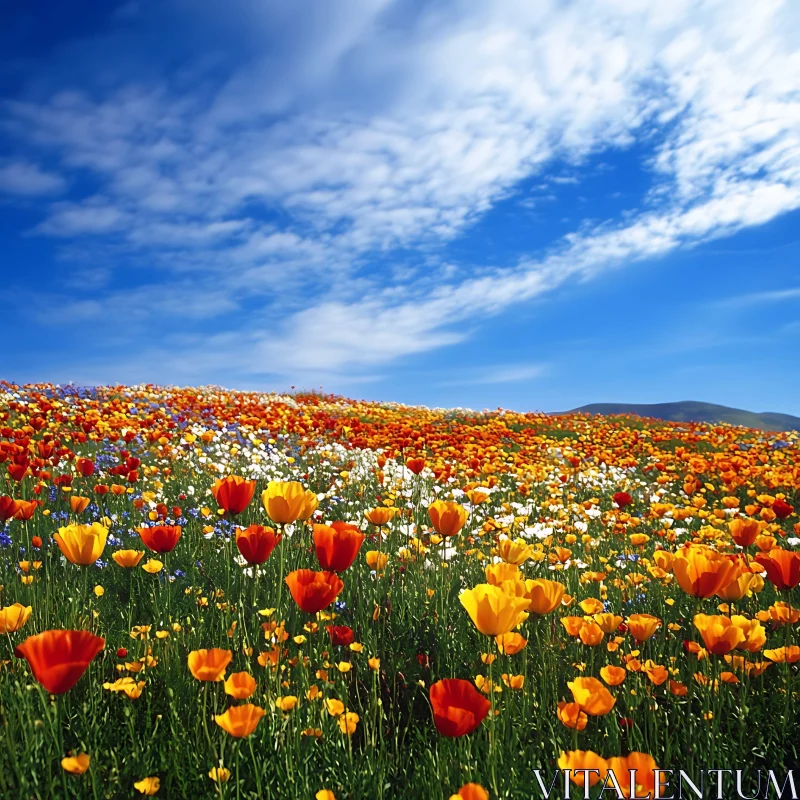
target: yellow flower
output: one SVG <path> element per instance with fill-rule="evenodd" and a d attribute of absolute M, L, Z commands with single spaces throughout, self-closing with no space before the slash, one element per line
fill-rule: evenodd
<path fill-rule="evenodd" d="M 61 765 L 64 770 L 69 773 L 79 775 L 83 774 L 88 770 L 90 763 L 90 756 L 84 753 L 80 753 L 76 756 L 66 757 L 61 760 Z"/>
<path fill-rule="evenodd" d="M 102 597 L 104 594 L 104 589 L 101 585 L 96 585 L 93 590 L 96 597 Z"/>
<path fill-rule="evenodd" d="M 428 511 L 429 517 L 434 528 L 439 534 L 446 537 L 456 535 L 463 527 L 468 517 L 468 512 L 466 508 L 459 503 L 436 500 L 429 507 Z"/>
<path fill-rule="evenodd" d="M 504 562 L 515 566 L 519 566 L 531 557 L 533 553 L 533 547 L 521 539 L 512 540 L 507 538 L 500 540 L 497 546 L 498 553 Z"/>
<path fill-rule="evenodd" d="M 15 632 L 21 629 L 25 624 L 31 615 L 32 611 L 32 606 L 25 606 L 20 603 L 14 603 L 13 605 L 0 608 L 0 634 L 5 634 Z"/>
<path fill-rule="evenodd" d="M 528 615 L 525 611 L 530 601 L 525 597 L 516 597 L 509 594 L 501 588 L 487 584 L 481 584 L 462 593 L 459 598 L 462 605 L 467 611 L 477 629 L 486 636 L 499 636 L 509 632 L 526 619 Z"/>
<path fill-rule="evenodd" d="M 330 790 L 326 789 L 320 789 L 315 795 L 315 800 L 336 800 L 334 793 Z"/>
<path fill-rule="evenodd" d="M 388 562 L 388 555 L 381 553 L 378 551 L 371 550 L 366 552 L 365 557 L 367 564 L 371 570 L 378 571 L 382 571 L 386 566 Z"/>
<path fill-rule="evenodd" d="M 349 662 L 341 661 L 337 664 L 337 668 L 340 673 L 347 673 L 352 669 L 352 665 Z"/>
<path fill-rule="evenodd" d="M 142 567 L 143 570 L 151 574 L 155 574 L 159 572 L 163 567 L 163 563 L 155 559 L 149 559 Z"/>
<path fill-rule="evenodd" d="M 289 524 L 299 520 L 307 520 L 315 511 L 318 503 L 316 495 L 302 486 L 299 482 L 285 482 L 271 481 L 262 493 L 262 503 L 270 519 L 277 524 Z"/>
<path fill-rule="evenodd" d="M 379 658 L 375 657 L 368 658 L 368 664 L 370 668 L 376 671 L 380 669 L 380 665 L 381 663 Z"/>
<path fill-rule="evenodd" d="M 75 524 L 60 528 L 54 538 L 64 556 L 72 563 L 85 566 L 95 563 L 100 558 L 107 541 L 109 530 L 95 521 L 93 524 L 79 525 Z"/>
<path fill-rule="evenodd" d="M 338 722 L 340 728 L 343 733 L 350 735 L 354 733 L 357 727 L 357 725 L 360 719 L 357 713 L 351 712 L 345 712 L 339 717 Z"/>
<path fill-rule="evenodd" d="M 289 695 L 279 698 L 277 698 L 275 702 L 276 707 L 283 712 L 290 712 L 298 705 L 298 697 Z"/>
<path fill-rule="evenodd" d="M 155 795 L 158 791 L 160 787 L 160 779 L 157 777 L 147 777 L 134 783 L 134 787 L 143 795 Z"/>
<path fill-rule="evenodd" d="M 208 773 L 209 778 L 216 783 L 224 783 L 228 781 L 231 775 L 231 771 L 224 767 L 213 767 Z"/>
<path fill-rule="evenodd" d="M 345 710 L 345 706 L 340 700 L 332 698 L 326 698 L 325 703 L 328 713 L 332 716 L 340 716 Z"/>

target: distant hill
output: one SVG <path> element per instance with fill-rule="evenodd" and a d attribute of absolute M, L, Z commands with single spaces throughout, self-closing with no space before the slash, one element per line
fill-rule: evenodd
<path fill-rule="evenodd" d="M 577 408 L 567 413 L 585 413 L 603 415 L 635 414 L 639 416 L 656 418 L 673 421 L 719 423 L 726 423 L 769 431 L 781 431 L 800 430 L 800 418 L 787 414 L 771 412 L 758 413 L 699 401 L 681 401 L 677 402 L 652 404 L 594 403 Z"/>

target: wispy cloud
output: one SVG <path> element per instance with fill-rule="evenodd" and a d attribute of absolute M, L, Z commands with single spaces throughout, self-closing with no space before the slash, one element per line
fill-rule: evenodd
<path fill-rule="evenodd" d="M 800 299 L 800 287 L 793 287 L 791 288 L 754 292 L 724 299 L 720 301 L 718 305 L 725 307 L 732 308 L 745 307 L 766 304 L 779 303 L 789 300 Z"/>
<path fill-rule="evenodd" d="M 167 320 L 164 338 L 186 364 L 220 364 L 244 374 L 372 376 L 377 368 L 404 357 L 464 341 L 479 320 L 505 311 L 563 285 L 733 233 L 800 207 L 800 58 L 800 22 L 791 2 L 679 2 L 647 5 L 590 0 L 569 4 L 513 1 L 487 4 L 458 0 L 423 6 L 349 0 L 333 9 L 318 3 L 319 22 L 292 5 L 273 9 L 238 1 L 224 20 L 210 3 L 199 3 L 194 16 L 239 43 L 242 59 L 210 70 L 196 63 L 188 89 L 183 75 L 148 81 L 122 78 L 83 92 L 66 85 L 5 102 L 6 129 L 35 162 L 40 155 L 91 188 L 49 205 L 34 232 L 78 244 L 85 253 L 93 241 L 114 249 L 119 267 L 106 293 L 73 304 L 72 311 L 85 320 L 131 307 L 136 319 Z M 624 217 L 580 224 L 569 236 L 542 249 L 479 268 L 452 262 L 444 248 L 501 201 L 514 201 L 520 182 L 566 162 L 548 182 L 569 186 L 591 155 L 647 140 L 650 187 L 638 210 Z M 181 332 L 170 315 L 183 306 L 190 321 L 219 318 L 214 335 L 170 340 Z M 162 273 L 158 288 L 126 272 L 131 259 L 147 260 Z M 291 50 L 274 32 L 291 33 Z M 54 173 L 52 191 L 65 180 Z"/>
<path fill-rule="evenodd" d="M 63 191 L 66 186 L 66 182 L 60 175 L 43 170 L 35 164 L 25 161 L 0 161 L 0 194 L 5 194 L 28 197 L 57 194 Z"/>

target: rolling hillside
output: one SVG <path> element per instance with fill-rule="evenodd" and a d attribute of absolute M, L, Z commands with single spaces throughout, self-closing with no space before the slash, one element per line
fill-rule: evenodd
<path fill-rule="evenodd" d="M 658 418 L 666 420 L 720 423 L 721 422 L 769 431 L 781 431 L 800 430 L 800 417 L 774 412 L 763 412 L 759 413 L 698 401 L 682 401 L 678 402 L 651 404 L 604 403 L 589 404 L 572 410 L 568 413 L 584 413 L 604 415 L 633 414 L 641 416 Z"/>

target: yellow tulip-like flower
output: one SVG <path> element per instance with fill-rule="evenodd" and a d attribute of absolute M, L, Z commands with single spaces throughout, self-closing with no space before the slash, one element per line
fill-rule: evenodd
<path fill-rule="evenodd" d="M 513 565 L 519 566 L 531 557 L 534 551 L 533 547 L 521 539 L 512 540 L 510 539 L 501 539 L 497 546 L 498 553 L 505 563 Z"/>
<path fill-rule="evenodd" d="M 531 612 L 541 616 L 552 612 L 559 606 L 564 596 L 566 588 L 562 583 L 545 579 L 525 580 L 527 600 L 529 604 L 527 609 Z"/>
<path fill-rule="evenodd" d="M 154 559 L 149 559 L 142 567 L 143 570 L 151 574 L 155 574 L 159 572 L 163 567 L 163 563 L 161 561 Z"/>
<path fill-rule="evenodd" d="M 271 481 L 262 493 L 262 503 L 270 519 L 277 524 L 289 524 L 299 520 L 308 520 L 316 509 L 318 504 L 316 495 L 302 486 L 298 481 L 285 482 Z"/>
<path fill-rule="evenodd" d="M 466 508 L 459 503 L 436 500 L 429 507 L 428 511 L 429 517 L 434 528 L 439 534 L 446 537 L 456 535 L 463 527 L 468 517 L 468 512 Z"/>
<path fill-rule="evenodd" d="M 99 559 L 105 547 L 109 531 L 99 523 L 81 525 L 75 524 L 60 528 L 54 537 L 62 553 L 71 563 L 86 566 L 93 564 Z"/>
<path fill-rule="evenodd" d="M 32 612 L 32 607 L 23 605 L 19 603 L 14 603 L 13 605 L 0 608 L 0 634 L 6 634 L 15 632 L 21 629 L 25 624 L 29 618 Z"/>
<path fill-rule="evenodd" d="M 530 601 L 525 597 L 517 597 L 510 594 L 500 587 L 493 586 L 489 584 L 480 584 L 475 587 L 462 593 L 459 598 L 461 603 L 467 611 L 476 627 L 483 634 L 489 636 L 498 636 L 508 633 L 527 618 L 526 610 Z"/>
<path fill-rule="evenodd" d="M 219 784 L 226 783 L 230 778 L 231 774 L 230 770 L 224 767 L 213 767 L 208 773 L 208 777 L 214 782 Z"/>
<path fill-rule="evenodd" d="M 744 633 L 744 639 L 736 645 L 736 649 L 743 650 L 754 653 L 761 649 L 766 642 L 766 632 L 759 620 L 755 619 L 751 620 L 741 615 L 733 615 L 730 621 Z"/>
<path fill-rule="evenodd" d="M 349 735 L 354 734 L 360 719 L 359 715 L 354 712 L 344 712 L 338 719 L 338 723 L 342 733 Z"/>
<path fill-rule="evenodd" d="M 276 699 L 275 702 L 276 707 L 283 712 L 290 712 L 298 705 L 298 696 L 288 695 Z"/>

